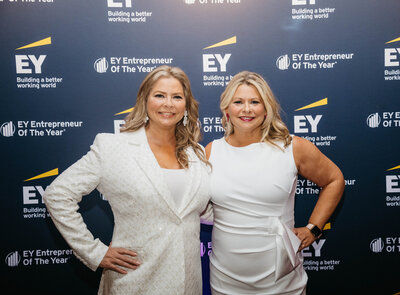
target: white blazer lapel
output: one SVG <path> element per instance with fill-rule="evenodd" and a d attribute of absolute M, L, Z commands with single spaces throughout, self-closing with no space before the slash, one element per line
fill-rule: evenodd
<path fill-rule="evenodd" d="M 192 149 L 193 148 L 189 148 L 187 152 L 189 161 L 189 178 L 184 195 L 183 196 L 182 205 L 181 216 L 184 216 L 185 212 L 189 207 L 190 204 L 197 193 L 202 179 L 201 166 L 200 161 Z"/>
<path fill-rule="evenodd" d="M 180 218 L 179 217 L 175 203 L 171 195 L 171 193 L 165 181 L 165 179 L 161 169 L 148 143 L 144 128 L 139 129 L 139 130 L 128 135 L 129 137 L 129 144 L 136 146 L 134 155 L 133 156 L 137 163 L 144 173 L 148 178 L 157 192 L 176 217 Z"/>

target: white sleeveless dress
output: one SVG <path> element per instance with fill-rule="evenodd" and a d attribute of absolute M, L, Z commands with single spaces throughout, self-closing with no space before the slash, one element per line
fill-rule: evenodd
<path fill-rule="evenodd" d="M 210 258 L 210 281 L 212 294 L 305 294 L 307 277 L 302 264 L 303 260 L 298 250 L 300 241 L 291 230 L 294 226 L 294 199 L 297 180 L 297 169 L 295 164 L 291 144 L 283 151 L 272 145 L 264 143 L 256 143 L 243 147 L 233 147 L 226 142 L 225 138 L 213 141 L 210 159 L 213 168 L 210 183 L 210 191 L 214 214 L 214 224 L 212 234 L 212 254 Z"/>

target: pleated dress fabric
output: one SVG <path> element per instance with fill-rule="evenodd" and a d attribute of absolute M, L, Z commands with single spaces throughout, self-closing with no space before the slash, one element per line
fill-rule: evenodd
<path fill-rule="evenodd" d="M 293 157 L 292 144 L 282 150 L 270 144 L 264 143 L 256 143 L 243 147 L 234 147 L 227 143 L 224 137 L 213 142 L 210 158 L 213 167 L 210 182 L 210 191 L 214 214 L 214 223 L 212 235 L 212 254 L 210 258 L 210 281 L 213 294 L 305 294 L 307 277 L 302 264 L 303 260 L 301 254 L 297 251 L 300 244 L 299 240 L 291 230 L 294 226 L 294 199 L 297 180 L 297 169 Z"/>

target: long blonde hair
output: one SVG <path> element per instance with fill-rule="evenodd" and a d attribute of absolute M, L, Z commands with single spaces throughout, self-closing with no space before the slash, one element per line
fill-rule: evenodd
<path fill-rule="evenodd" d="M 140 85 L 135 106 L 125 119 L 125 123 L 120 132 L 133 132 L 147 125 L 146 119 L 147 113 L 146 107 L 147 105 L 147 100 L 153 86 L 161 78 L 167 78 L 172 77 L 178 80 L 181 84 L 183 88 L 186 103 L 187 117 L 188 120 L 186 126 L 183 125 L 183 119 L 178 122 L 175 129 L 176 143 L 176 158 L 181 167 L 188 168 L 189 164 L 188 157 L 186 151 L 187 147 L 192 147 L 195 153 L 200 160 L 208 165 L 210 165 L 206 158 L 203 150 L 198 142 L 201 138 L 201 133 L 198 121 L 198 103 L 193 96 L 191 89 L 190 82 L 186 74 L 180 68 L 163 65 L 158 67 L 148 74 Z"/>
<path fill-rule="evenodd" d="M 259 93 L 266 109 L 267 115 L 261 126 L 262 135 L 260 141 L 270 143 L 280 148 L 280 146 L 275 142 L 279 141 L 283 142 L 285 148 L 291 143 L 292 138 L 287 127 L 281 118 L 280 114 L 281 108 L 271 89 L 266 81 L 262 77 L 262 76 L 256 73 L 247 71 L 242 71 L 235 75 L 231 80 L 222 94 L 220 102 L 220 108 L 223 115 L 222 120 L 222 125 L 225 130 L 225 137 L 226 137 L 234 133 L 234 127 L 231 122 L 227 119 L 226 112 L 233 98 L 234 94 L 239 86 L 244 84 L 247 85 L 251 85 L 255 87 Z"/>

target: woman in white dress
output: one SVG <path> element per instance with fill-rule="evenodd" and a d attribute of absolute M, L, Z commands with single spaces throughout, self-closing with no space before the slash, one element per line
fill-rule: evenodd
<path fill-rule="evenodd" d="M 309 246 L 321 235 L 321 231 L 340 201 L 344 188 L 344 179 L 340 169 L 310 142 L 302 138 L 291 135 L 279 116 L 280 107 L 267 83 L 260 75 L 250 72 L 241 72 L 233 77 L 221 96 L 220 108 L 223 114 L 222 123 L 225 129 L 225 137 L 207 144 L 206 153 L 213 167 L 210 183 L 210 190 L 214 216 L 214 223 L 212 235 L 212 254 L 210 258 L 210 279 L 212 294 L 306 294 L 307 276 L 302 265 L 301 250 Z M 306 226 L 294 228 L 294 199 L 298 173 L 323 189 Z"/>
<path fill-rule="evenodd" d="M 201 261 L 199 253 L 200 215 L 209 201 L 208 186 L 208 163 L 202 148 L 198 143 L 200 132 L 198 124 L 198 104 L 192 95 L 189 80 L 182 70 L 176 67 L 162 66 L 148 74 L 140 86 L 134 110 L 128 115 L 121 134 L 98 134 L 89 152 L 82 158 L 66 170 L 46 189 L 44 200 L 55 224 L 78 258 L 91 269 L 104 268 L 98 294 L 123 294 L 202 295 Z M 91 234 L 78 211 L 80 199 L 96 188 L 107 198 L 114 215 L 114 226 L 112 245 L 108 246 Z"/>

